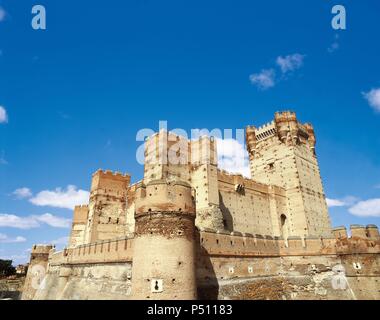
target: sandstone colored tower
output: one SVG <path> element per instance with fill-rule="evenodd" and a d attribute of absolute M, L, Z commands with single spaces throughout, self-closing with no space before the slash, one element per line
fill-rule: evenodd
<path fill-rule="evenodd" d="M 29 300 L 33 299 L 36 293 L 44 284 L 45 275 L 48 267 L 48 263 L 49 255 L 54 249 L 54 245 L 34 245 L 32 248 L 30 261 L 26 278 L 23 290 L 22 296 L 22 300 Z"/>
<path fill-rule="evenodd" d="M 134 299 L 149 299 L 160 300 L 183 299 L 196 299 L 195 256 L 195 224 L 195 208 L 190 185 L 186 182 L 176 181 L 168 182 L 164 180 L 149 181 L 146 186 L 141 184 L 137 187 L 136 194 L 135 236 L 134 243 L 134 252 L 132 272 L 132 295 Z"/>
<path fill-rule="evenodd" d="M 197 227 L 218 229 L 224 229 L 223 218 L 220 206 L 218 187 L 217 149 L 216 142 L 212 137 L 203 136 L 196 140 L 191 140 L 173 133 L 162 130 L 148 138 L 145 145 L 144 183 L 154 180 L 163 179 L 167 181 L 184 181 L 190 184 L 193 188 L 197 211 L 196 218 L 196 223 Z"/>
<path fill-rule="evenodd" d="M 251 126 L 246 129 L 247 148 L 249 153 L 251 174 L 253 180 L 282 187 L 286 190 L 287 204 L 287 212 L 279 212 L 277 217 L 281 233 L 284 237 L 293 236 L 331 236 L 331 229 L 327 206 L 315 150 L 316 141 L 312 125 L 298 123 L 295 112 L 276 112 L 274 121 L 259 128 Z"/>
<path fill-rule="evenodd" d="M 88 222 L 89 209 L 88 205 L 77 205 L 79 206 L 75 206 L 74 210 L 73 219 L 70 237 L 69 243 L 69 247 L 75 247 L 75 246 L 83 244 L 83 240 L 85 236 L 87 222 Z"/>
<path fill-rule="evenodd" d="M 125 235 L 125 226 L 127 218 L 127 212 L 126 207 L 127 203 L 127 192 L 130 182 L 130 177 L 128 174 L 124 175 L 117 172 L 99 170 L 93 174 L 92 179 L 90 198 L 88 209 L 88 220 L 85 230 L 84 243 L 90 243 L 99 240 L 105 240 L 120 237 Z"/>

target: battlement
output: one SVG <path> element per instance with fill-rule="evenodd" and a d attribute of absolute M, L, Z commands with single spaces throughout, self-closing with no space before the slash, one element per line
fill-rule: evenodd
<path fill-rule="evenodd" d="M 295 121 L 297 121 L 296 113 L 293 111 L 277 111 L 279 112 L 275 112 L 275 119 L 278 120 Z"/>
<path fill-rule="evenodd" d="M 55 248 L 55 245 L 46 245 L 37 244 L 33 245 L 31 253 L 32 255 L 37 254 L 49 254 L 50 251 Z"/>
<path fill-rule="evenodd" d="M 127 236 L 116 239 L 100 241 L 84 245 L 80 245 L 73 248 L 67 248 L 62 251 L 51 253 L 49 257 L 49 264 L 53 266 L 65 264 L 76 264 L 99 263 L 125 262 L 132 261 L 133 255 L 133 236 Z"/>
<path fill-rule="evenodd" d="M 368 225 L 367 225 L 366 229 L 367 233 L 366 233 L 369 238 L 379 238 L 380 240 L 379 230 L 377 226 L 372 224 Z"/>
<path fill-rule="evenodd" d="M 74 207 L 73 221 L 74 225 L 75 223 L 79 223 L 86 224 L 87 222 L 89 211 L 89 206 L 87 205 L 79 205 Z"/>
<path fill-rule="evenodd" d="M 301 126 L 304 127 L 304 129 L 308 132 L 309 136 L 312 136 L 315 140 L 315 134 L 313 125 L 309 123 L 306 123 Z"/>
<path fill-rule="evenodd" d="M 123 174 L 119 172 L 115 172 L 108 170 L 102 171 L 104 170 L 98 169 L 92 176 L 92 181 L 91 190 L 92 194 L 95 190 L 97 193 L 101 192 L 105 193 L 110 192 L 125 192 L 130 183 L 131 178 L 129 174 Z"/>
<path fill-rule="evenodd" d="M 99 176 L 111 178 L 115 178 L 126 179 L 130 178 L 130 176 L 128 173 L 124 173 L 124 174 L 120 172 L 116 171 L 106 170 L 99 169 L 91 176 Z"/>
<path fill-rule="evenodd" d="M 362 253 L 380 253 L 380 238 L 375 238 L 359 239 L 354 237 L 343 239 L 328 238 L 311 236 L 303 237 L 293 236 L 289 237 L 285 240 L 280 237 L 275 237 L 258 234 L 254 235 L 235 231 L 233 233 L 223 230 L 215 230 L 204 228 L 199 228 L 201 246 L 205 253 L 209 255 L 226 256 L 312 256 L 341 254 Z"/>
<path fill-rule="evenodd" d="M 379 236 L 379 232 L 377 226 L 373 225 L 364 226 L 360 225 L 351 225 L 350 227 L 351 233 L 351 237 L 354 238 L 360 238 L 364 239 L 371 238 L 378 238 Z"/>
<path fill-rule="evenodd" d="M 216 230 L 208 228 L 198 228 L 200 245 L 204 254 L 212 256 L 237 256 L 242 257 L 279 256 L 311 256 L 343 254 L 360 253 L 380 253 L 380 237 L 363 239 L 355 237 L 347 238 L 327 238 L 311 236 L 303 237 L 292 236 L 285 240 L 280 237 L 273 237 L 268 235 L 244 233 L 237 231 L 230 232 L 225 230 Z M 133 261 L 133 244 L 134 238 L 132 234 L 121 238 L 96 242 L 84 245 L 81 245 L 58 252 L 50 251 L 55 247 L 51 245 L 40 245 L 36 246 L 35 252 L 49 254 L 49 264 L 54 265 L 70 263 L 75 264 L 88 263 Z M 368 225 L 369 229 L 378 229 L 373 225 Z M 336 230 L 345 230 L 344 226 L 333 229 Z"/>
<path fill-rule="evenodd" d="M 257 129 L 255 131 L 256 140 L 259 141 L 263 140 L 267 138 L 275 136 L 277 132 L 275 124 L 275 122 L 273 121 L 261 126 Z"/>
<path fill-rule="evenodd" d="M 354 224 L 350 226 L 351 238 L 352 239 L 364 239 L 373 240 L 380 239 L 378 227 L 375 225 L 371 224 L 366 226 Z M 346 239 L 348 238 L 348 234 L 347 230 L 345 226 L 340 226 L 333 229 L 333 233 L 336 239 Z"/>
<path fill-rule="evenodd" d="M 257 128 L 253 126 L 248 126 L 246 129 L 246 133 L 247 149 L 252 158 L 255 155 L 257 146 L 263 141 L 269 138 L 278 137 L 279 140 L 287 145 L 297 145 L 301 143 L 309 145 L 311 150 L 315 155 L 315 147 L 316 141 L 314 129 L 310 123 L 302 124 L 298 122 L 295 112 L 289 111 L 282 112 L 276 112 L 275 115 L 274 120 L 263 125 Z"/>
<path fill-rule="evenodd" d="M 262 132 L 267 131 L 269 129 L 274 128 L 274 121 L 270 121 L 272 122 L 269 122 L 260 126 L 256 129 L 256 133 L 258 134 Z"/>
<path fill-rule="evenodd" d="M 335 238 L 339 239 L 343 239 L 348 237 L 347 234 L 347 232 L 346 227 L 342 226 L 338 226 L 340 227 L 333 228 L 333 230 L 332 230 L 335 237 Z"/>
<path fill-rule="evenodd" d="M 151 170 L 158 166 L 167 166 L 169 167 L 177 165 L 185 166 L 191 164 L 204 164 L 206 163 L 217 164 L 216 145 L 215 139 L 206 135 L 202 135 L 197 139 L 191 140 L 181 135 L 163 129 L 150 137 L 145 144 L 145 162 L 146 168 L 148 167 L 150 172 Z M 154 178 L 158 179 L 161 177 L 156 177 Z M 162 178 L 164 177 L 161 172 Z"/>
<path fill-rule="evenodd" d="M 74 207 L 74 211 L 75 209 L 79 210 L 83 209 L 88 208 L 88 205 L 86 204 L 82 204 L 84 205 L 75 205 Z"/>

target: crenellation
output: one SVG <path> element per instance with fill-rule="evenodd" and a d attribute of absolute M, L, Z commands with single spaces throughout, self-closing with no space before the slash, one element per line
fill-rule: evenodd
<path fill-rule="evenodd" d="M 333 229 L 333 233 L 335 237 L 335 238 L 340 239 L 347 238 L 347 230 L 345 226 L 341 226 L 337 227 Z"/>
<path fill-rule="evenodd" d="M 361 225 L 350 225 L 351 235 L 352 238 L 367 238 L 367 231 L 365 226 Z"/>
<path fill-rule="evenodd" d="M 368 238 L 372 238 L 377 239 L 375 238 L 380 238 L 378 227 L 376 225 L 370 224 L 369 226 L 368 224 L 366 228 L 367 230 L 366 234 Z"/>

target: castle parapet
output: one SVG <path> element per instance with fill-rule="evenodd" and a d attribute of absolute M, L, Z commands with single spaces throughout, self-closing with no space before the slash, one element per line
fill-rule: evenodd
<path fill-rule="evenodd" d="M 370 224 L 371 225 L 367 225 L 366 230 L 367 228 L 367 235 L 369 238 L 378 239 L 380 238 L 379 233 L 378 227 L 376 225 Z"/>
<path fill-rule="evenodd" d="M 112 177 L 116 178 L 123 179 L 130 177 L 131 176 L 127 173 L 124 174 L 118 171 L 105 170 L 99 169 L 93 174 L 93 177 L 97 175 L 105 177 Z"/>
<path fill-rule="evenodd" d="M 283 112 L 276 112 L 275 115 L 275 123 L 277 132 L 280 140 L 283 142 L 287 139 L 288 133 L 290 134 L 292 139 L 293 139 L 297 138 L 298 128 L 298 124 L 295 112 L 287 111 Z"/>
<path fill-rule="evenodd" d="M 351 236 L 349 239 L 355 240 L 356 239 L 360 239 L 375 240 L 379 239 L 379 231 L 377 226 L 372 224 L 366 226 L 355 224 L 350 226 Z M 336 239 L 347 239 L 348 237 L 346 227 L 342 226 L 333 229 L 333 233 Z"/>
<path fill-rule="evenodd" d="M 347 232 L 346 227 L 342 226 L 340 226 L 333 229 L 334 238 L 335 237 L 337 239 L 342 239 L 347 238 Z"/>
<path fill-rule="evenodd" d="M 49 253 L 56 247 L 53 245 L 33 245 L 31 252 L 31 256 L 34 257 L 41 255 L 49 255 Z"/>
<path fill-rule="evenodd" d="M 77 223 L 80 224 L 86 224 L 87 222 L 88 217 L 89 207 L 88 205 L 79 205 L 74 207 L 73 224 Z"/>
<path fill-rule="evenodd" d="M 74 247 L 80 244 L 83 244 L 85 235 L 85 231 L 87 223 L 89 216 L 89 206 L 87 205 L 78 205 L 80 206 L 75 206 L 74 210 L 72 226 L 69 242 L 69 247 Z"/>
<path fill-rule="evenodd" d="M 356 225 L 350 225 L 351 234 L 351 238 L 361 238 L 366 239 L 367 237 L 367 230 L 365 226 L 361 225 L 354 224 Z"/>
<path fill-rule="evenodd" d="M 123 174 L 119 172 L 113 172 L 109 170 L 103 171 L 102 169 L 98 169 L 92 176 L 91 195 L 92 196 L 100 194 L 118 196 L 124 196 L 127 188 L 130 183 L 130 178 L 131 178 L 129 174 Z"/>

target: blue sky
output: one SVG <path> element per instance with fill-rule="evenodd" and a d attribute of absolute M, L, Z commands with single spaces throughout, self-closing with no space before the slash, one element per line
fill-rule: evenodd
<path fill-rule="evenodd" d="M 380 3 L 372 0 L 338 2 L 321 0 L 301 1 L 215 1 L 183 0 L 159 1 L 92 1 L 91 5 L 83 1 L 2 1 L 0 6 L 0 257 L 13 259 L 17 262 L 28 261 L 28 250 L 34 243 L 55 242 L 61 246 L 69 232 L 72 205 L 85 197 L 94 171 L 100 168 L 132 173 L 133 182 L 142 178 L 143 168 L 136 161 L 136 132 L 142 128 L 158 130 L 158 120 L 168 120 L 169 128 L 222 128 L 244 128 L 247 124 L 260 125 L 272 120 L 274 111 L 290 109 L 296 111 L 300 120 L 313 123 L 317 137 L 317 150 L 325 191 L 329 201 L 333 225 L 366 224 L 380 224 L 380 89 L 380 44 L 378 40 Z M 47 30 L 33 30 L 31 26 L 31 7 L 37 3 L 45 6 L 47 13 Z M 333 30 L 331 8 L 336 4 L 344 4 L 347 12 L 347 30 Z"/>

